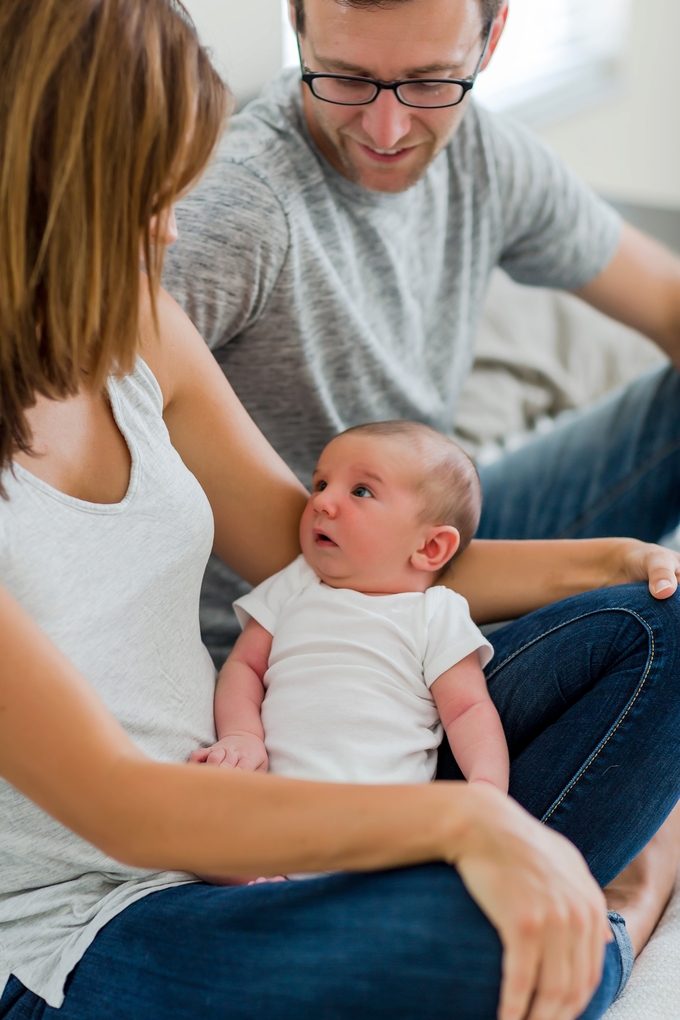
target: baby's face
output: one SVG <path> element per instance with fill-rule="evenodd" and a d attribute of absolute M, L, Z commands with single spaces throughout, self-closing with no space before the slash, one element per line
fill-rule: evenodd
<path fill-rule="evenodd" d="M 419 472 L 415 454 L 404 444 L 387 437 L 365 436 L 350 433 L 336 438 L 323 451 L 313 478 L 313 491 L 301 520 L 300 539 L 305 558 L 322 580 L 334 587 L 346 587 L 367 593 L 386 594 L 407 591 L 425 590 L 430 579 L 411 565 L 410 558 L 426 538 L 428 527 L 418 520 L 422 507 L 422 498 L 418 491 Z"/>

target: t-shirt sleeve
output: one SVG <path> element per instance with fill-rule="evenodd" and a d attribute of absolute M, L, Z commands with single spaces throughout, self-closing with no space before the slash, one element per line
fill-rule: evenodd
<path fill-rule="evenodd" d="M 428 688 L 447 670 L 473 652 L 479 650 L 480 662 L 482 667 L 486 666 L 493 656 L 492 646 L 471 619 L 468 604 L 464 597 L 443 586 L 435 586 L 426 592 L 427 640 L 423 664 L 424 680 Z"/>
<path fill-rule="evenodd" d="M 482 144 L 485 149 L 491 200 L 499 203 L 498 216 L 501 226 L 500 266 L 518 283 L 574 290 L 584 286 L 602 272 L 612 260 L 620 244 L 621 222 L 620 215 L 568 168 L 560 156 L 524 126 L 475 107 Z"/>
<path fill-rule="evenodd" d="M 281 571 L 273 575 L 251 591 L 234 602 L 233 607 L 240 625 L 243 630 L 251 617 L 271 634 L 274 634 L 278 618 L 283 608 L 291 598 L 311 581 L 316 580 L 316 576 L 301 555 L 294 561 Z"/>
<path fill-rule="evenodd" d="M 249 327 L 261 316 L 276 284 L 288 250 L 289 236 L 286 215 L 270 187 L 252 169 L 221 155 L 192 192 L 175 207 L 180 238 L 167 250 L 162 283 L 188 315 L 210 348 L 216 350 Z"/>

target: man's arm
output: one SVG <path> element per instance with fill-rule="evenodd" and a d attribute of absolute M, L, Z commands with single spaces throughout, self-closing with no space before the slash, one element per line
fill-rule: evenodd
<path fill-rule="evenodd" d="M 581 298 L 602 312 L 644 334 L 654 341 L 669 355 L 676 367 L 680 368 L 680 258 L 657 242 L 628 224 L 624 224 L 618 251 L 608 267 L 588 284 L 575 292 Z"/>
<path fill-rule="evenodd" d="M 479 624 L 513 619 L 544 606 L 585 591 L 636 581 L 646 581 L 653 596 L 664 600 L 675 592 L 680 576 L 680 555 L 669 549 L 627 538 L 600 538 L 602 539 L 505 541 L 501 540 L 475 540 L 451 565 L 437 582 L 446 585 L 467 598 L 473 620 Z"/>

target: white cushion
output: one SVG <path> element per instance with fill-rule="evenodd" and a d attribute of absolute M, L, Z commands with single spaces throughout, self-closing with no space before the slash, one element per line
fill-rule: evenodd
<path fill-rule="evenodd" d="M 680 874 L 673 896 L 657 928 L 646 947 L 637 959 L 629 982 L 622 996 L 606 1013 L 604 1020 L 680 1020 Z"/>

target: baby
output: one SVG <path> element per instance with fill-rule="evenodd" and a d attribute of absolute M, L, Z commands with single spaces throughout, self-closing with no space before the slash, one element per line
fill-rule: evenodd
<path fill-rule="evenodd" d="M 458 765 L 469 782 L 488 782 L 507 793 L 509 765 L 507 748 L 499 716 L 489 696 L 482 668 L 492 658 L 492 647 L 471 620 L 466 599 L 435 581 L 454 555 L 469 543 L 478 524 L 482 495 L 474 466 L 457 444 L 424 425 L 396 420 L 351 428 L 331 441 L 322 453 L 313 477 L 313 491 L 300 522 L 302 556 L 233 604 L 244 629 L 220 674 L 214 703 L 218 742 L 191 755 L 193 761 L 271 772 L 298 779 L 367 783 L 418 783 L 433 780 L 443 725 Z"/>

